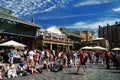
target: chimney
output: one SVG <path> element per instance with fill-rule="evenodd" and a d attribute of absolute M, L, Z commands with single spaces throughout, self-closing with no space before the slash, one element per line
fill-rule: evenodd
<path fill-rule="evenodd" d="M 101 27 L 99 24 L 99 29 Z"/>
<path fill-rule="evenodd" d="M 117 25 L 117 21 L 116 20 L 115 25 Z"/>
<path fill-rule="evenodd" d="M 34 25 L 35 22 L 33 17 L 31 21 Z"/>
<path fill-rule="evenodd" d="M 108 26 L 109 26 L 108 22 L 107 25 Z"/>

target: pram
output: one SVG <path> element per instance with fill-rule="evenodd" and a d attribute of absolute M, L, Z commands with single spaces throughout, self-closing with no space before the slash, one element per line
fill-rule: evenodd
<path fill-rule="evenodd" d="M 58 59 L 52 62 L 50 62 L 49 67 L 50 71 L 55 72 L 62 71 L 63 66 L 62 68 L 62 61 L 64 60 L 60 59 Z M 46 65 L 44 63 L 43 69 L 46 69 Z"/>
<path fill-rule="evenodd" d="M 52 62 L 49 66 L 49 69 L 54 72 L 62 71 L 63 67 L 62 66 L 62 61 L 64 60 L 60 59 L 55 60 L 53 63 Z"/>

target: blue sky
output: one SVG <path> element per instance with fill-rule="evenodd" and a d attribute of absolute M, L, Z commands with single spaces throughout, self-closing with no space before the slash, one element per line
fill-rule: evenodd
<path fill-rule="evenodd" d="M 46 28 L 51 26 L 64 27 L 68 29 L 73 31 L 74 30 L 81 30 L 79 31 L 86 30 L 92 30 L 97 31 L 99 25 L 104 26 L 108 23 L 109 25 L 115 24 L 116 21 L 120 21 L 120 0 L 0 0 L 0 6 L 2 6 L 8 9 L 10 9 L 16 13 L 12 14 L 17 17 L 19 17 L 28 21 L 32 21 L 31 20 L 33 17 L 35 19 L 35 23 L 41 25 L 43 29 L 44 27 L 46 30 Z"/>

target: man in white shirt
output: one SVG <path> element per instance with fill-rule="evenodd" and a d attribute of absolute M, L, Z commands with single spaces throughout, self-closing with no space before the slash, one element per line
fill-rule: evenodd
<path fill-rule="evenodd" d="M 32 61 L 32 63 L 34 58 L 35 52 L 31 50 L 31 51 L 28 52 L 28 55 L 29 61 Z"/>

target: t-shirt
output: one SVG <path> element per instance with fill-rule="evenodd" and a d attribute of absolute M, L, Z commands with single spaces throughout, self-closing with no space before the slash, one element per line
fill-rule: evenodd
<path fill-rule="evenodd" d="M 32 51 L 30 51 L 29 54 L 29 59 L 33 59 L 33 56 L 36 54 Z"/>
<path fill-rule="evenodd" d="M 40 57 L 42 56 L 42 52 L 39 53 Z"/>
<path fill-rule="evenodd" d="M 12 57 L 13 57 L 15 53 L 16 52 L 12 51 L 9 53 L 11 58 Z"/>
<path fill-rule="evenodd" d="M 25 66 L 23 65 L 25 64 L 21 63 L 18 65 L 23 68 Z"/>
<path fill-rule="evenodd" d="M 85 57 L 83 52 L 81 50 L 80 52 L 80 60 L 83 61 Z"/>
<path fill-rule="evenodd" d="M 107 54 L 108 58 L 112 58 L 111 57 L 110 53 Z"/>
<path fill-rule="evenodd" d="M 39 59 L 39 53 L 37 53 L 34 55 L 34 59 Z"/>

